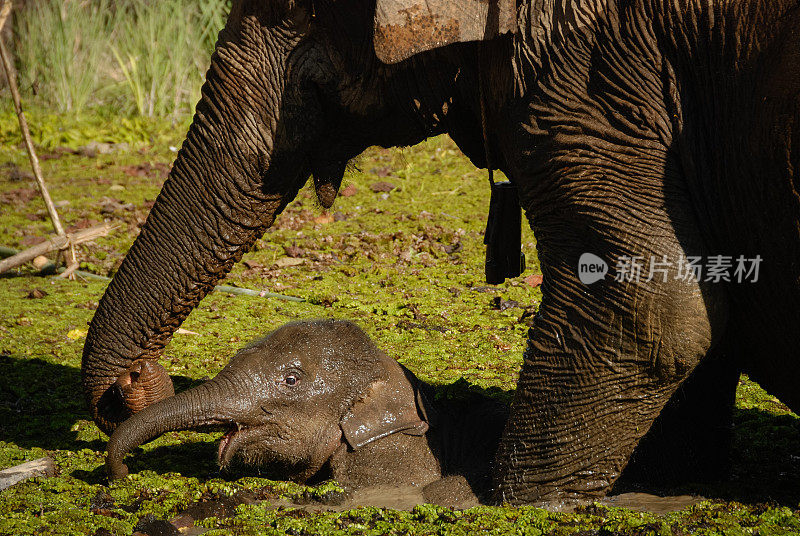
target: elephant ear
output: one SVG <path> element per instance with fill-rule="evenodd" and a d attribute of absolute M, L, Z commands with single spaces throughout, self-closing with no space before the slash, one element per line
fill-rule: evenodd
<path fill-rule="evenodd" d="M 516 31 L 516 0 L 376 0 L 374 44 L 378 58 L 385 63 L 397 63 L 417 53 L 458 42 L 488 40 L 505 33 Z"/>
<path fill-rule="evenodd" d="M 400 432 L 410 435 L 423 436 L 428 429 L 428 424 L 420 418 L 416 403 L 414 390 L 410 384 L 398 385 L 395 381 L 380 379 L 373 382 L 364 396 L 354 404 L 341 420 L 340 424 L 345 440 L 352 449 L 356 450 L 372 442 Z"/>

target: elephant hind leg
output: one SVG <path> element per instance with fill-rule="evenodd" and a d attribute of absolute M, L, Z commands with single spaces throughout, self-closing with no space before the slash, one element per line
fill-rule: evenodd
<path fill-rule="evenodd" d="M 680 484 L 712 482 L 725 478 L 730 468 L 730 453 L 733 431 L 733 412 L 736 391 L 740 374 L 727 353 L 713 349 L 675 392 L 647 433 L 638 444 L 628 464 L 614 487 L 613 491 L 621 491 L 632 486 L 650 488 L 672 487 Z"/>

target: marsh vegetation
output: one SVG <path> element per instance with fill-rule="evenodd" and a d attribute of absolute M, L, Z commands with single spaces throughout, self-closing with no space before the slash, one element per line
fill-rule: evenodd
<path fill-rule="evenodd" d="M 231 506 L 195 522 L 217 534 L 463 534 L 480 531 L 502 534 L 782 534 L 800 532 L 800 418 L 744 376 L 738 388 L 733 466 L 729 480 L 715 485 L 689 484 L 673 493 L 699 494 L 710 500 L 674 513 L 654 514 L 596 505 L 565 514 L 530 508 L 481 507 L 462 512 L 427 505 L 404 511 L 371 508 L 317 513 L 285 507 L 287 500 L 311 502 L 337 492 L 333 483 L 312 489 L 253 476 L 221 475 L 213 460 L 220 433 L 172 432 L 146 445 L 131 461 L 132 476 L 109 486 L 103 471 L 105 437 L 88 418 L 80 388 L 80 356 L 87 325 L 107 284 L 88 280 L 72 282 L 40 275 L 27 268 L 0 278 L 0 469 L 47 455 L 55 459 L 59 474 L 52 478 L 32 480 L 0 492 L 0 534 L 114 534 L 129 534 L 149 521 L 174 518 L 196 502 L 235 497 Z M 213 376 L 241 345 L 288 321 L 304 318 L 335 317 L 354 320 L 385 350 L 449 398 L 477 390 L 508 401 L 514 388 L 528 326 L 541 298 L 533 235 L 526 226 L 522 234 L 529 270 L 521 277 L 493 287 L 483 283 L 483 235 L 489 197 L 484 173 L 474 168 L 449 139 L 441 137 L 408 149 L 371 149 L 351 165 L 333 210 L 322 212 L 309 185 L 226 279 L 226 284 L 304 298 L 304 303 L 213 293 L 190 316 L 161 359 L 180 391 Z M 65 225 L 74 231 L 106 220 L 117 226 L 113 235 L 80 247 L 81 270 L 111 277 L 143 224 L 185 134 L 217 28 L 224 19 L 224 2 L 127 2 L 38 2 L 17 19 L 16 53 L 31 124 L 51 191 Z M 7 95 L 0 94 L 0 245 L 21 249 L 44 239 L 51 227 L 31 179 Z"/>

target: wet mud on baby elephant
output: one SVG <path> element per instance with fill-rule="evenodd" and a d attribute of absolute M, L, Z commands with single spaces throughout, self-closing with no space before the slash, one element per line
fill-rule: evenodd
<path fill-rule="evenodd" d="M 129 472 L 122 459 L 131 449 L 168 431 L 214 427 L 227 430 L 219 444 L 218 461 L 223 468 L 238 464 L 254 468 L 268 477 L 307 483 L 333 478 L 347 488 L 356 489 L 371 486 L 405 486 L 426 487 L 425 500 L 450 504 L 469 502 L 488 489 L 490 466 L 506 421 L 508 409 L 501 403 L 481 396 L 464 402 L 435 400 L 433 388 L 417 379 L 414 374 L 378 349 L 359 327 L 350 322 L 324 320 L 287 324 L 237 353 L 215 379 L 151 405 L 119 425 L 108 443 L 107 472 L 112 479 L 125 477 Z"/>

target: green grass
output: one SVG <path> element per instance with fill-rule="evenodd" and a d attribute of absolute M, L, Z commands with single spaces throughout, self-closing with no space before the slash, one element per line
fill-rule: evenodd
<path fill-rule="evenodd" d="M 146 445 L 128 460 L 133 476 L 108 487 L 102 472 L 105 438 L 87 417 L 80 390 L 80 355 L 87 324 L 105 287 L 104 283 L 38 277 L 27 267 L 16 276 L 0 278 L 0 469 L 49 454 L 57 461 L 58 476 L 30 481 L 0 492 L 0 534 L 92 534 L 99 528 L 127 535 L 146 514 L 169 520 L 194 501 L 246 493 L 263 501 L 237 506 L 234 518 L 211 517 L 201 522 L 215 534 L 467 534 L 479 531 L 518 534 L 780 534 L 800 533 L 800 418 L 744 377 L 737 398 L 734 470 L 730 480 L 715 486 L 687 486 L 714 499 L 671 515 L 643 514 L 595 505 L 570 515 L 537 509 L 482 507 L 463 512 L 423 505 L 408 513 L 367 507 L 350 512 L 313 514 L 275 507 L 280 497 L 328 493 L 255 477 L 223 480 L 213 462 L 218 434 L 170 433 Z M 226 283 L 307 298 L 305 304 L 213 293 L 201 303 L 182 327 L 198 335 L 176 335 L 162 360 L 181 390 L 215 374 L 240 346 L 287 321 L 328 316 L 355 320 L 387 351 L 425 380 L 441 386 L 464 380 L 452 389 L 479 388 L 507 398 L 514 388 L 530 312 L 537 307 L 542 294 L 519 278 L 488 289 L 483 282 L 483 231 L 489 198 L 484 174 L 472 167 L 447 138 L 436 138 L 410 149 L 370 149 L 346 176 L 343 187 L 356 193 L 336 200 L 334 222 L 323 215 L 307 187 L 230 275 Z M 75 228 L 106 220 L 118 226 L 113 235 L 80 247 L 82 269 L 105 275 L 114 273 L 158 192 L 188 123 L 137 119 L 124 123 L 104 114 L 52 115 L 34 111 L 29 114 L 42 150 L 44 171 L 66 226 Z M 14 118 L 7 109 L 0 114 L 0 245 L 22 248 L 51 231 L 44 207 L 29 179 L 19 177 L 28 165 L 13 126 Z M 79 147 L 93 140 L 130 143 L 130 150 L 90 158 L 57 149 L 61 146 Z M 523 240 L 531 274 L 539 273 L 532 234 L 525 228 Z M 369 189 L 377 181 L 391 182 L 399 188 L 385 196 Z M 303 264 L 280 268 L 289 253 Z M 48 294 L 41 299 L 26 298 L 37 287 Z M 519 304 L 500 311 L 497 298 Z"/>
<path fill-rule="evenodd" d="M 121 0 L 94 0 L 90 2 L 67 0 L 63 2 L 43 1 L 28 2 L 26 7 L 15 14 L 15 37 L 14 48 L 23 96 L 53 110 L 77 113 L 99 108 L 113 109 L 117 113 L 154 117 L 180 117 L 193 111 L 217 35 L 224 23 L 229 7 L 227 0 Z"/>

